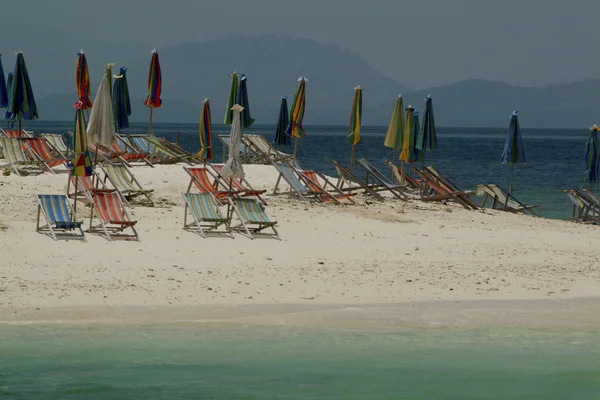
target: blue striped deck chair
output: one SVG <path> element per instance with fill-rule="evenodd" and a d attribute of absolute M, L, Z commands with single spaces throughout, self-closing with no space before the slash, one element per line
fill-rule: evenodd
<path fill-rule="evenodd" d="M 148 135 L 133 135 L 129 134 L 127 135 L 123 135 L 124 139 L 128 140 L 130 145 L 141 152 L 146 153 L 148 160 L 152 163 L 170 164 L 175 163 L 179 160 L 178 159 L 169 154 L 166 153 L 152 143 L 148 139 Z"/>
<path fill-rule="evenodd" d="M 75 213 L 68 200 L 66 195 L 36 195 L 38 202 L 38 209 L 36 231 L 47 235 L 51 237 L 55 240 L 62 239 L 70 239 L 85 240 L 85 236 L 81 226 L 83 222 L 75 220 Z M 47 224 L 40 226 L 40 220 L 42 214 Z M 72 233 L 67 233 L 71 231 L 76 231 Z"/>
<path fill-rule="evenodd" d="M 281 241 L 281 239 L 275 227 L 277 225 L 277 221 L 271 221 L 265 213 L 259 201 L 255 198 L 239 198 L 229 199 L 234 210 L 240 221 L 240 224 L 231 229 L 238 231 L 251 239 L 258 237 L 273 237 Z M 268 234 L 261 231 L 268 228 L 272 228 L 273 234 Z"/>
<path fill-rule="evenodd" d="M 272 195 L 285 194 L 295 194 L 302 200 L 307 200 L 308 197 L 317 195 L 306 185 L 303 182 L 294 168 L 288 164 L 274 162 L 273 164 L 279 173 Z M 282 179 L 287 183 L 290 189 L 288 192 L 277 192 Z M 321 199 L 318 195 L 317 199 Z"/>
<path fill-rule="evenodd" d="M 21 176 L 21 173 L 27 168 L 28 171 L 39 173 L 43 173 L 43 164 L 32 156 L 28 155 L 29 153 L 28 147 L 25 142 L 24 142 L 19 139 L 0 137 L 0 144 L 4 158 L 7 163 L 0 166 L 0 168 L 10 166 L 14 170 L 17 175 Z M 23 170 L 20 170 L 19 167 L 23 167 Z"/>
<path fill-rule="evenodd" d="M 104 164 L 100 167 L 104 173 L 104 182 L 110 182 L 113 187 L 120 193 L 122 199 L 126 199 L 125 203 L 131 202 L 135 202 L 142 205 L 155 206 L 150 195 L 154 190 L 146 190 L 142 187 L 134 176 L 124 164 Z M 146 201 L 142 200 L 143 197 Z"/>
<path fill-rule="evenodd" d="M 185 201 L 184 220 L 184 229 L 198 234 L 206 239 L 208 233 L 233 238 L 231 231 L 231 218 L 222 216 L 216 203 L 212 195 L 208 193 L 182 193 Z M 188 211 L 190 212 L 193 222 L 187 223 Z M 224 226 L 224 230 L 219 230 L 219 226 Z"/>

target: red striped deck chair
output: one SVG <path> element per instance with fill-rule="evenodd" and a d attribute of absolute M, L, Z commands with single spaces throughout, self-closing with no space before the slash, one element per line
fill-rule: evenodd
<path fill-rule="evenodd" d="M 135 228 L 137 221 L 131 220 L 124 206 L 120 196 L 116 193 L 87 193 L 90 197 L 90 201 L 93 205 L 90 217 L 90 227 L 87 232 L 98 234 L 105 237 L 109 242 L 115 239 L 130 240 L 139 240 L 138 234 Z M 95 211 L 101 223 L 94 226 L 92 222 Z M 125 230 L 130 228 L 133 233 L 129 234 L 125 233 Z"/>
<path fill-rule="evenodd" d="M 184 213 L 184 229 L 196 233 L 205 238 L 209 233 L 215 235 L 232 237 L 230 224 L 231 220 L 231 216 L 223 217 L 220 212 L 217 204 L 211 194 L 205 193 L 184 193 L 183 196 L 186 203 Z M 194 222 L 188 223 L 188 211 L 189 211 Z M 219 226 L 224 226 L 224 230 L 219 230 Z"/>
<path fill-rule="evenodd" d="M 267 192 L 264 189 L 260 190 L 254 189 L 245 178 L 235 178 L 231 180 L 231 185 L 233 190 L 239 193 L 243 196 L 253 196 L 257 197 L 262 204 L 266 205 L 266 201 L 260 196 Z M 221 172 L 225 164 L 209 164 L 215 172 L 218 177 L 220 185 L 224 188 L 228 188 L 230 183 L 229 179 L 222 176 Z"/>
<path fill-rule="evenodd" d="M 122 157 L 125 153 L 122 149 L 110 149 L 100 145 L 92 144 L 88 144 L 88 150 L 92 159 L 98 158 L 99 160 L 103 161 L 108 164 L 117 162 L 125 164 L 130 167 L 132 166 Z"/>
<path fill-rule="evenodd" d="M 424 201 L 453 201 L 461 205 L 467 209 L 473 209 L 470 201 L 466 201 L 464 197 L 466 196 L 470 196 L 475 192 L 461 191 L 457 191 L 448 187 L 434 175 L 433 175 L 426 169 L 420 170 L 415 168 L 414 171 L 420 177 L 423 182 L 423 189 L 421 193 L 421 199 Z"/>
<path fill-rule="evenodd" d="M 186 193 L 189 193 L 193 185 L 202 193 L 208 193 L 214 196 L 214 198 L 223 204 L 227 203 L 227 198 L 229 194 L 229 190 L 218 190 L 218 181 L 216 177 L 211 174 L 207 168 L 203 167 L 182 167 L 188 173 L 191 178 Z M 232 190 L 230 194 L 235 195 L 240 193 Z"/>
<path fill-rule="evenodd" d="M 70 198 L 76 198 L 84 202 L 88 202 L 88 197 L 85 193 L 89 192 L 93 193 L 97 192 L 112 193 L 117 191 L 116 189 L 108 188 L 95 172 L 93 176 L 88 176 L 76 177 L 70 174 L 67 186 L 67 196 Z M 94 175 L 95 177 L 95 185 L 94 182 Z"/>
<path fill-rule="evenodd" d="M 152 163 L 148 159 L 148 152 L 145 153 L 135 148 L 128 143 L 121 137 L 115 133 L 115 136 L 117 139 L 111 148 L 117 153 L 122 152 L 121 157 L 128 162 L 141 162 L 149 166 L 153 167 Z"/>
<path fill-rule="evenodd" d="M 19 130 L 7 130 L 1 129 L 2 132 L 6 137 L 15 139 L 31 137 L 23 130 L 22 129 L 20 133 Z"/>
<path fill-rule="evenodd" d="M 304 180 L 308 187 L 314 192 L 320 194 L 323 202 L 334 202 L 339 204 L 343 199 L 350 203 L 354 204 L 352 197 L 356 194 L 352 193 L 344 193 L 332 183 L 323 175 L 314 170 L 299 170 L 300 177 Z M 326 188 L 330 188 L 335 193 L 330 193 Z"/>
<path fill-rule="evenodd" d="M 38 159 L 42 163 L 46 166 L 49 171 L 53 173 L 57 173 L 53 168 L 60 166 L 65 167 L 59 172 L 67 172 L 66 164 L 70 161 L 54 154 L 46 139 L 40 138 L 28 138 L 24 139 L 20 139 L 28 145 L 32 152 Z"/>

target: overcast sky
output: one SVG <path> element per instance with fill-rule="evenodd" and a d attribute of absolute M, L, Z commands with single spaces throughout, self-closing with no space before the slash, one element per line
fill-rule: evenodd
<path fill-rule="evenodd" d="M 56 30 L 108 41 L 113 45 L 120 40 L 126 40 L 150 48 L 161 48 L 182 42 L 211 40 L 229 34 L 275 34 L 308 38 L 356 51 L 376 69 L 408 85 L 420 88 L 451 83 L 470 78 L 484 78 L 525 85 L 565 82 L 600 74 L 599 34 L 600 0 L 423 0 L 190 0 L 20 0 L 3 3 L 1 8 L 0 43 L 5 48 L 10 40 L 16 49 L 0 49 L 0 51 L 18 50 L 19 30 L 30 29 L 40 34 L 39 46 L 48 46 Z"/>

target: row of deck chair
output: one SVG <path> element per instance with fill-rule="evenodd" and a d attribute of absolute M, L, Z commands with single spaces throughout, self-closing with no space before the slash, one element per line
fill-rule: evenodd
<path fill-rule="evenodd" d="M 274 146 L 263 136 L 259 134 L 244 134 L 242 136 L 239 151 L 242 161 L 247 164 L 269 164 L 272 162 L 288 162 L 294 157 L 290 154 L 282 152 Z M 217 137 L 223 146 L 223 158 L 224 160 L 231 143 L 229 135 L 217 135 Z"/>
<path fill-rule="evenodd" d="M 31 173 L 42 173 L 46 171 L 53 173 L 67 171 L 66 164 L 70 161 L 65 158 L 57 151 L 52 148 L 45 138 L 20 138 L 16 139 L 4 137 L 0 137 L 0 145 L 6 163 L 1 165 L 0 168 L 10 167 L 19 176 L 22 172 Z"/>
<path fill-rule="evenodd" d="M 190 182 L 183 196 L 186 203 L 185 210 L 184 229 L 197 233 L 205 238 L 209 234 L 224 235 L 232 237 L 232 231 L 237 231 L 252 239 L 258 236 L 271 236 L 280 240 L 280 236 L 276 229 L 277 222 L 270 220 L 264 211 L 265 200 L 260 196 L 265 193 L 265 190 L 255 190 L 244 178 L 227 179 L 220 173 L 224 165 L 216 164 L 212 164 L 202 167 L 184 167 L 184 171 L 190 176 Z M 241 224 L 235 226 L 231 225 L 232 217 L 235 212 Z M 220 206 L 229 206 L 224 216 L 219 209 Z M 271 229 L 273 234 L 265 234 L 264 229 Z M 188 224 L 188 212 L 190 213 L 193 221 Z M 193 188 L 197 188 L 200 193 L 191 193 Z"/>
<path fill-rule="evenodd" d="M 600 222 L 600 198 L 595 194 L 585 189 L 566 189 L 562 191 L 564 192 L 572 202 L 572 220 L 578 222 L 595 224 Z"/>

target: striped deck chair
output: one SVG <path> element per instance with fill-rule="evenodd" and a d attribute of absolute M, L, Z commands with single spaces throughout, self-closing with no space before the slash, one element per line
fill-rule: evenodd
<path fill-rule="evenodd" d="M 306 201 L 308 197 L 315 197 L 319 200 L 323 201 L 320 193 L 316 193 L 313 191 L 302 181 L 297 172 L 291 165 L 287 164 L 274 162 L 273 165 L 279 173 L 272 195 L 285 194 L 295 194 L 302 200 Z M 278 194 L 279 185 L 282 179 L 288 184 L 290 190 L 286 192 L 279 192 Z"/>
<path fill-rule="evenodd" d="M 148 159 L 148 152 L 143 152 L 137 149 L 132 146 L 123 138 L 119 135 L 115 133 L 116 140 L 112 147 L 115 152 L 123 152 L 121 157 L 128 162 L 140 162 L 151 167 L 153 167 L 152 163 Z"/>
<path fill-rule="evenodd" d="M 406 189 L 417 190 L 421 191 L 422 182 L 406 173 L 402 174 L 401 168 L 392 162 L 388 161 L 383 161 L 386 165 L 390 166 L 395 182 L 406 185 Z"/>
<path fill-rule="evenodd" d="M 60 166 L 64 167 L 58 172 L 67 172 L 68 170 L 66 166 L 69 160 L 59 155 L 54 154 L 46 139 L 40 138 L 26 138 L 21 140 L 27 144 L 32 152 L 43 165 L 52 173 L 56 173 L 54 168 Z"/>
<path fill-rule="evenodd" d="M 377 190 L 381 190 L 378 185 L 369 185 L 354 174 L 348 169 L 343 166 L 337 161 L 331 158 L 330 161 L 334 166 L 338 175 L 338 181 L 335 186 L 343 192 L 364 191 L 364 193 L 379 201 L 383 201 L 384 199 L 381 195 L 377 193 Z"/>
<path fill-rule="evenodd" d="M 32 137 L 28 134 L 23 130 L 22 129 L 20 133 L 19 130 L 8 130 L 0 129 L 0 130 L 5 137 L 14 139 Z"/>
<path fill-rule="evenodd" d="M 278 223 L 275 221 L 271 221 L 265 213 L 259 201 L 254 198 L 243 198 L 237 197 L 229 200 L 234 210 L 240 221 L 240 224 L 231 229 L 238 231 L 251 239 L 262 236 L 271 237 L 281 240 L 281 239 L 275 227 Z M 272 234 L 263 233 L 262 231 L 267 228 L 271 228 L 273 232 Z"/>
<path fill-rule="evenodd" d="M 577 189 L 564 189 L 563 191 L 569 198 L 573 204 L 572 215 L 572 220 L 577 222 L 597 224 L 600 220 L 600 208 L 599 210 L 600 203 L 589 197 L 589 194 Z"/>
<path fill-rule="evenodd" d="M 257 156 L 242 140 L 239 147 L 239 153 L 240 157 L 244 163 L 249 164 L 247 163 L 252 163 L 253 159 Z M 224 162 L 227 158 L 227 152 L 230 147 L 230 143 L 231 143 L 229 134 L 217 135 L 218 140 L 222 143 L 222 159 Z"/>
<path fill-rule="evenodd" d="M 64 140 L 63 135 L 59 134 L 42 133 L 40 136 L 46 140 L 53 149 L 59 155 L 63 158 L 66 158 L 68 153 L 69 153 L 69 149 Z"/>
<path fill-rule="evenodd" d="M 95 185 L 94 182 L 93 176 L 86 176 L 76 177 L 70 174 L 67 186 L 67 196 L 72 199 L 76 197 L 83 202 L 87 202 L 88 200 L 87 192 L 93 193 L 98 192 L 110 193 L 117 192 L 117 189 L 107 187 L 105 183 L 101 180 L 97 173 L 94 173 L 95 179 Z"/>
<path fill-rule="evenodd" d="M 473 191 L 464 191 L 461 189 L 445 175 L 432 166 L 428 166 L 424 168 L 431 176 L 436 177 L 439 181 L 440 184 L 448 190 L 458 193 L 463 202 L 469 205 L 473 209 L 478 209 L 481 207 L 470 197 L 476 193 Z"/>
<path fill-rule="evenodd" d="M 279 162 L 286 162 L 294 157 L 293 155 L 282 152 L 278 150 L 261 135 L 257 134 L 247 134 L 242 136 L 242 140 L 247 144 L 249 148 L 255 152 L 262 163 L 267 164 L 272 161 Z"/>
<path fill-rule="evenodd" d="M 186 203 L 184 213 L 184 229 L 196 233 L 205 238 L 207 237 L 207 233 L 211 233 L 219 235 L 224 235 L 233 238 L 230 224 L 231 218 L 222 216 L 212 195 L 207 193 L 184 193 L 183 196 Z M 188 211 L 189 210 L 193 220 L 191 223 L 187 224 Z M 222 224 L 226 228 L 223 230 L 217 230 Z"/>
<path fill-rule="evenodd" d="M 135 240 L 139 240 L 138 234 L 135 228 L 137 221 L 131 220 L 124 206 L 120 196 L 116 193 L 92 193 L 88 192 L 89 200 L 93 205 L 90 217 L 90 226 L 87 232 L 103 235 L 107 240 L 111 241 L 114 239 Z M 92 222 L 95 211 L 101 223 L 94 226 Z M 123 232 L 130 227 L 133 234 L 127 234 Z"/>
<path fill-rule="evenodd" d="M 219 190 L 217 177 L 210 173 L 208 169 L 204 167 L 183 167 L 190 177 L 190 182 L 185 193 L 189 193 L 193 185 L 202 193 L 211 194 L 219 202 L 223 204 L 227 204 L 227 198 L 229 195 L 229 190 Z M 236 191 L 231 191 L 232 196 L 241 193 Z"/>
<path fill-rule="evenodd" d="M 423 188 L 421 192 L 421 200 L 426 201 L 453 201 L 467 209 L 476 209 L 480 207 L 477 204 L 474 208 L 472 205 L 473 201 L 469 199 L 471 201 L 465 201 L 464 197 L 473 195 L 476 192 L 468 191 L 457 191 L 450 188 L 445 185 L 434 175 L 433 175 L 426 169 L 421 170 L 414 168 L 415 173 L 418 175 L 423 182 Z"/>
<path fill-rule="evenodd" d="M 522 203 L 506 191 L 495 184 L 481 184 L 476 186 L 476 195 L 480 197 L 484 197 L 480 206 L 484 208 L 488 200 L 492 201 L 491 209 L 494 209 L 516 213 L 529 213 L 534 216 L 538 216 L 533 210 L 539 207 L 539 205 L 526 205 Z"/>
<path fill-rule="evenodd" d="M 43 171 L 41 163 L 33 158 L 28 156 L 28 146 L 20 139 L 16 139 L 0 137 L 0 145 L 3 150 L 3 156 L 8 163 L 0 166 L 0 168 L 8 166 L 12 167 L 17 175 L 21 176 L 21 172 L 28 172 L 43 173 Z"/>
<path fill-rule="evenodd" d="M 126 138 L 130 143 L 133 147 L 144 153 L 148 154 L 148 159 L 153 163 L 168 164 L 172 164 L 180 161 L 175 157 L 163 151 L 148 140 L 149 135 L 125 135 Z"/>
<path fill-rule="evenodd" d="M 105 184 L 108 180 L 114 188 L 126 199 L 126 202 L 136 202 L 143 205 L 154 206 L 153 199 L 149 196 L 154 190 L 145 190 L 125 165 L 121 164 L 104 164 L 100 166 L 104 174 L 104 182 Z M 142 197 L 146 200 L 141 200 Z"/>
<path fill-rule="evenodd" d="M 408 198 L 406 194 L 404 185 L 393 183 L 389 179 L 367 160 L 363 158 L 356 160 L 357 164 L 362 167 L 365 171 L 366 177 L 365 181 L 368 186 L 370 182 L 376 183 L 381 187 L 386 189 L 396 197 L 402 200 L 407 200 Z"/>
<path fill-rule="evenodd" d="M 72 239 L 85 240 L 85 236 L 81 226 L 83 222 L 76 220 L 74 211 L 67 199 L 66 195 L 36 195 L 38 202 L 38 210 L 36 227 L 36 231 L 47 235 L 51 237 L 55 240 L 62 239 Z M 40 227 L 40 215 L 44 217 L 46 224 Z M 69 232 L 76 231 L 73 233 Z"/>
<path fill-rule="evenodd" d="M 260 190 L 254 189 L 245 178 L 235 178 L 230 181 L 229 179 L 222 176 L 220 171 L 224 168 L 224 164 L 209 164 L 212 168 L 217 176 L 219 180 L 220 185 L 224 188 L 228 188 L 231 181 L 232 190 L 244 196 L 253 196 L 257 197 L 262 204 L 266 205 L 266 201 L 260 196 L 267 192 L 264 189 Z"/>
<path fill-rule="evenodd" d="M 352 193 L 344 193 L 332 183 L 328 180 L 326 176 L 314 170 L 299 170 L 298 173 L 312 191 L 320 194 L 322 201 L 327 202 L 334 202 L 340 205 L 342 200 L 345 200 L 353 204 L 355 203 L 352 197 L 356 194 Z M 329 187 L 333 194 L 327 190 Z"/>

